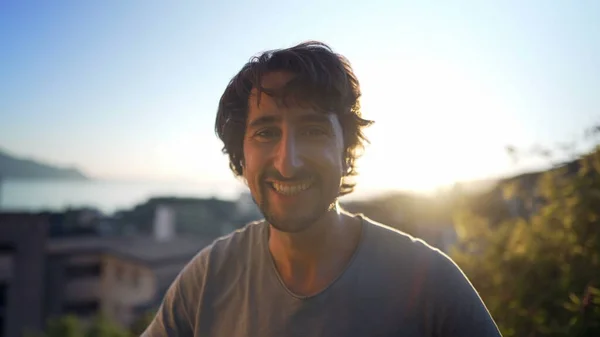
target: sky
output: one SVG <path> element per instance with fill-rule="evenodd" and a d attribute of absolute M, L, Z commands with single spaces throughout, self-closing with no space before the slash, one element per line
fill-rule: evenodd
<path fill-rule="evenodd" d="M 362 86 L 363 115 L 376 123 L 366 132 L 371 141 L 359 163 L 359 189 L 428 190 L 460 180 L 485 179 L 526 169 L 527 163 L 513 164 L 503 150 L 509 143 L 523 148 L 537 144 L 550 145 L 576 139 L 584 129 L 599 121 L 600 85 L 600 1 L 363 1 L 359 2 L 315 1 L 290 2 L 244 1 L 9 1 L 0 1 L 0 148 L 18 155 L 35 158 L 59 165 L 76 166 L 93 177 L 108 179 L 222 181 L 225 185 L 234 181 L 213 128 L 218 101 L 227 83 L 251 56 L 265 50 L 288 47 L 306 40 L 322 40 L 350 60 Z"/>

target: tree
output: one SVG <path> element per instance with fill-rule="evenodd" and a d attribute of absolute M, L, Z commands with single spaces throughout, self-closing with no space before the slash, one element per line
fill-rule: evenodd
<path fill-rule="evenodd" d="M 155 311 L 151 310 L 139 316 L 133 323 L 130 328 L 131 332 L 134 336 L 140 336 L 145 330 L 149 325 L 151 323 L 155 316 Z"/>
<path fill-rule="evenodd" d="M 57 318 L 49 319 L 47 323 L 45 331 L 43 333 L 27 332 L 24 333 L 24 336 L 29 337 L 81 337 L 83 334 L 83 327 L 81 323 L 77 317 L 71 315 L 67 315 Z"/>
<path fill-rule="evenodd" d="M 25 332 L 24 336 L 29 337 L 130 337 L 131 335 L 129 331 L 119 326 L 102 315 L 98 315 L 92 320 L 90 324 L 83 324 L 77 316 L 69 315 L 64 316 L 48 320 L 45 331 L 42 333 Z M 133 336 L 139 336 L 134 334 Z"/>
<path fill-rule="evenodd" d="M 94 318 L 91 325 L 86 332 L 85 337 L 130 337 L 128 331 L 115 324 L 115 323 L 106 318 L 105 316 L 100 314 Z"/>
<path fill-rule="evenodd" d="M 505 336 L 600 336 L 600 149 L 596 149 L 576 161 L 576 165 L 569 165 L 547 171 L 538 176 L 532 189 L 523 189 L 516 180 L 504 187 L 507 197 L 526 206 L 525 212 L 493 225 L 490 218 L 463 207 L 456 215 L 455 222 L 459 243 L 452 253 L 453 257 L 473 282 Z"/>

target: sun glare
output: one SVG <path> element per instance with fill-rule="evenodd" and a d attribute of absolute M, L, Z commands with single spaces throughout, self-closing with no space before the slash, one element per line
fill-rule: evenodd
<path fill-rule="evenodd" d="M 382 63 L 378 67 L 362 74 L 364 90 L 362 106 L 366 117 L 375 119 L 376 123 L 366 132 L 371 142 L 359 164 L 361 175 L 358 181 L 369 189 L 397 189 L 424 192 L 431 192 L 441 187 L 450 186 L 455 182 L 476 179 L 487 173 L 498 170 L 505 164 L 501 149 L 506 136 L 507 122 L 499 117 L 505 109 L 497 97 L 466 70 L 438 60 L 419 59 L 408 62 L 397 62 L 390 60 L 389 64 Z M 497 120 L 490 120 L 492 115 Z M 393 69 L 386 72 L 382 69 Z"/>
<path fill-rule="evenodd" d="M 401 190 L 428 193 L 452 185 L 456 182 L 483 178 L 488 174 L 505 170 L 507 164 L 502 152 L 509 128 L 514 134 L 517 123 L 511 123 L 505 111 L 510 111 L 494 93 L 464 67 L 459 67 L 447 62 L 422 58 L 398 61 L 394 59 L 380 62 L 355 65 L 363 90 L 362 104 L 364 117 L 375 120 L 375 124 L 365 131 L 371 143 L 358 163 L 357 191 Z M 208 153 L 200 150 L 200 144 L 207 148 L 217 149 L 222 145 L 213 137 L 190 134 L 176 134 L 166 142 L 158 144 L 154 152 L 154 170 L 160 174 L 187 178 L 200 181 L 211 180 L 231 181 L 231 175 L 227 168 L 227 158 L 216 150 Z"/>

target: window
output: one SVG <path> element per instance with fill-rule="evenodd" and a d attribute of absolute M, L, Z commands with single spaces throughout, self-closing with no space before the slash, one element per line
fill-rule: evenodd
<path fill-rule="evenodd" d="M 96 263 L 91 265 L 72 265 L 66 267 L 65 273 L 68 278 L 73 278 L 94 277 L 99 277 L 101 273 L 101 268 L 100 263 Z"/>
<path fill-rule="evenodd" d="M 117 265 L 115 268 L 115 276 L 117 280 L 118 281 L 122 281 L 124 278 L 124 271 L 122 266 Z"/>
<path fill-rule="evenodd" d="M 4 337 L 5 321 L 6 307 L 7 303 L 8 291 L 8 284 L 3 282 L 1 283 L 0 284 L 0 337 Z"/>
<path fill-rule="evenodd" d="M 0 337 L 5 337 L 5 324 L 6 320 L 5 318 L 8 299 L 8 292 L 9 288 L 7 282 L 0 282 Z M 10 243 L 2 242 L 0 245 L 0 258 L 4 258 L 5 261 L 8 261 L 8 264 L 4 266 L 6 267 L 12 268 L 11 258 L 16 252 L 16 248 L 14 244 Z"/>
<path fill-rule="evenodd" d="M 138 287 L 140 284 L 140 271 L 136 269 L 134 269 L 132 275 L 132 284 L 134 287 Z"/>
<path fill-rule="evenodd" d="M 10 255 L 16 252 L 16 249 L 14 244 L 4 242 L 6 243 L 0 243 L 0 255 L 1 255 L 5 254 Z"/>
<path fill-rule="evenodd" d="M 90 316 L 96 314 L 99 309 L 99 305 L 98 301 L 95 300 L 91 301 L 86 301 L 66 303 L 63 308 L 64 314 L 73 314 L 81 316 Z"/>
<path fill-rule="evenodd" d="M 4 309 L 5 308 L 7 304 L 8 290 L 8 284 L 5 282 L 0 282 L 0 314 L 2 313 L 2 309 Z"/>

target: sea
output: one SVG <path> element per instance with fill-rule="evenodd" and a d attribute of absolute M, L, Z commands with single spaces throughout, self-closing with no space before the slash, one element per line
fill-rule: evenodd
<path fill-rule="evenodd" d="M 0 182 L 0 211 L 8 212 L 12 211 L 25 212 L 60 211 L 71 208 L 91 207 L 108 215 L 120 210 L 129 209 L 154 197 L 182 197 L 209 198 L 213 197 L 226 200 L 237 200 L 242 193 L 247 192 L 247 188 L 241 183 L 235 181 L 228 183 L 216 182 L 212 183 L 188 182 L 127 181 L 107 180 L 16 180 L 5 179 Z"/>
<path fill-rule="evenodd" d="M 62 211 L 75 208 L 92 208 L 105 214 L 110 215 L 117 211 L 130 209 L 147 201 L 151 198 L 164 197 L 195 198 L 215 198 L 234 201 L 239 199 L 241 195 L 250 193 L 248 189 L 240 180 L 203 182 L 185 181 L 143 181 L 94 179 L 90 180 L 26 180 L 5 178 L 0 181 L 0 212 L 27 212 Z M 385 193 L 385 190 L 364 188 L 359 185 L 358 189 L 350 195 L 342 197 L 340 202 L 365 199 Z"/>

